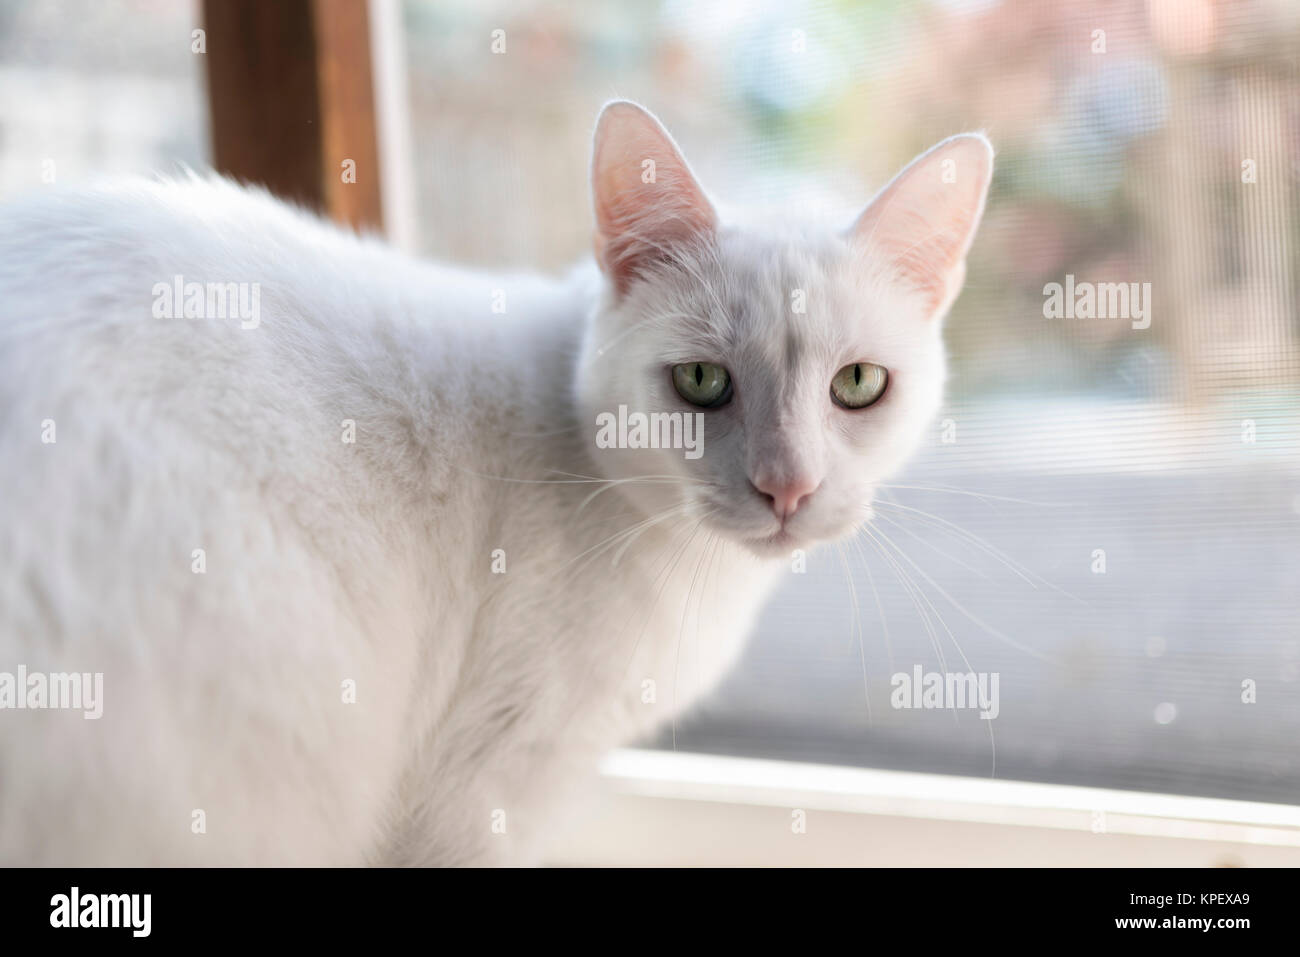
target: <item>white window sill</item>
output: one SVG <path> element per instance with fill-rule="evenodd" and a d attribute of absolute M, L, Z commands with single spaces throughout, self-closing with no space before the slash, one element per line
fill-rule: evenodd
<path fill-rule="evenodd" d="M 1249 802 L 645 750 L 621 750 L 610 755 L 602 769 L 603 793 L 597 803 L 554 849 L 548 862 L 555 865 L 733 866 L 1300 866 L 1300 807 Z M 806 832 L 794 832 L 795 810 L 805 812 Z"/>

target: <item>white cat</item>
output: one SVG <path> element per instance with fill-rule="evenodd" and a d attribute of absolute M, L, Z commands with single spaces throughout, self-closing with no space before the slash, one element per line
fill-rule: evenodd
<path fill-rule="evenodd" d="M 417 262 L 219 178 L 46 193 L 0 210 L 0 589 L 0 733 L 0 864 L 479 864 L 538 862 L 564 805 L 604 751 L 653 729 L 713 687 L 735 659 L 773 583 L 790 568 L 791 551 L 852 533 L 868 517 L 874 486 L 906 459 L 939 406 L 945 371 L 939 321 L 958 291 L 992 171 L 992 150 L 981 135 L 955 136 L 921 156 L 881 192 L 849 229 L 723 225 L 666 131 L 639 106 L 615 101 L 599 117 L 592 167 L 598 265 L 564 280 L 479 273 Z M 680 448 L 603 448 L 597 430 L 623 413 L 679 413 L 655 426 L 699 423 L 702 455 Z M 31 674 L 102 673 L 102 717 L 51 708 Z"/>

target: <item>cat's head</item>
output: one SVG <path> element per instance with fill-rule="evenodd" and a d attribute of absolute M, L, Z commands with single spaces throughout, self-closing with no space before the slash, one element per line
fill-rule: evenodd
<path fill-rule="evenodd" d="M 595 248 L 607 291 L 587 330 L 575 388 L 596 463 L 647 515 L 697 525 L 771 558 L 849 533 L 867 520 L 876 486 L 907 460 L 940 407 L 945 367 L 940 321 L 963 284 L 965 256 L 980 219 L 992 170 L 992 148 L 981 134 L 948 138 L 912 162 L 845 228 L 809 224 L 756 227 L 722 222 L 669 135 L 655 118 L 632 102 L 607 104 L 597 124 L 591 173 L 596 217 Z"/>

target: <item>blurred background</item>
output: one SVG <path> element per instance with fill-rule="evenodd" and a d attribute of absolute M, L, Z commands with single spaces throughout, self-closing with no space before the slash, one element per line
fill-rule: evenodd
<path fill-rule="evenodd" d="M 915 153 L 955 131 L 985 129 L 998 151 L 996 178 L 965 286 L 946 327 L 953 368 L 948 404 L 920 457 L 886 494 L 873 537 L 815 554 L 770 606 L 742 665 L 716 696 L 651 744 L 667 749 L 1300 804 L 1300 322 L 1296 314 L 1300 209 L 1300 5 L 1291 0 L 909 0 L 783 0 L 771 3 L 414 1 L 390 5 L 402 40 L 378 66 L 401 70 L 396 85 L 379 84 L 380 111 L 399 111 L 406 192 L 389 229 L 420 254 L 489 267 L 566 268 L 589 251 L 591 220 L 586 175 L 591 124 L 611 96 L 641 100 L 668 124 L 706 186 L 723 201 L 854 212 Z M 204 55 L 191 52 L 202 11 L 187 2 L 0 0 L 0 196 L 110 172 L 166 171 L 211 163 Z M 890 675 L 948 669 L 1000 673 L 1001 712 L 992 723 L 969 711 L 892 710 Z M 1044 285 L 1081 281 L 1150 283 L 1150 328 L 1123 319 L 1046 319 Z"/>

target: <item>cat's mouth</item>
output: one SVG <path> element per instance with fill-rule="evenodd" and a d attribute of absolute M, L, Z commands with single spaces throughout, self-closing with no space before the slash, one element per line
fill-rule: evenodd
<path fill-rule="evenodd" d="M 812 543 L 808 535 L 795 532 L 792 528 L 792 522 L 777 523 L 770 520 L 760 523 L 729 516 L 716 516 L 708 523 L 725 537 L 749 550 L 760 558 L 785 557 L 795 548 L 806 547 Z"/>
<path fill-rule="evenodd" d="M 785 559 L 798 549 L 809 549 L 826 542 L 836 541 L 852 534 L 874 514 L 869 502 L 840 510 L 823 508 L 803 509 L 781 521 L 770 515 L 758 516 L 753 508 L 739 509 L 724 502 L 704 500 L 705 520 L 711 530 L 763 559 Z"/>
<path fill-rule="evenodd" d="M 811 548 L 822 540 L 817 534 L 809 534 L 806 529 L 801 532 L 793 529 L 787 524 L 766 535 L 751 535 L 742 537 L 737 540 L 758 557 L 766 559 L 788 559 L 795 550 Z"/>
<path fill-rule="evenodd" d="M 778 554 L 785 555 L 804 544 L 803 538 L 792 534 L 787 528 L 783 527 L 776 532 L 764 537 L 746 539 L 745 544 L 757 553 L 764 557 L 771 557 Z"/>
<path fill-rule="evenodd" d="M 786 522 L 767 534 L 734 535 L 734 539 L 760 558 L 788 558 L 796 549 L 808 549 L 822 543 L 834 541 L 850 536 L 875 515 L 870 505 L 866 505 L 862 507 L 863 514 L 859 521 L 838 524 L 814 523 Z"/>

